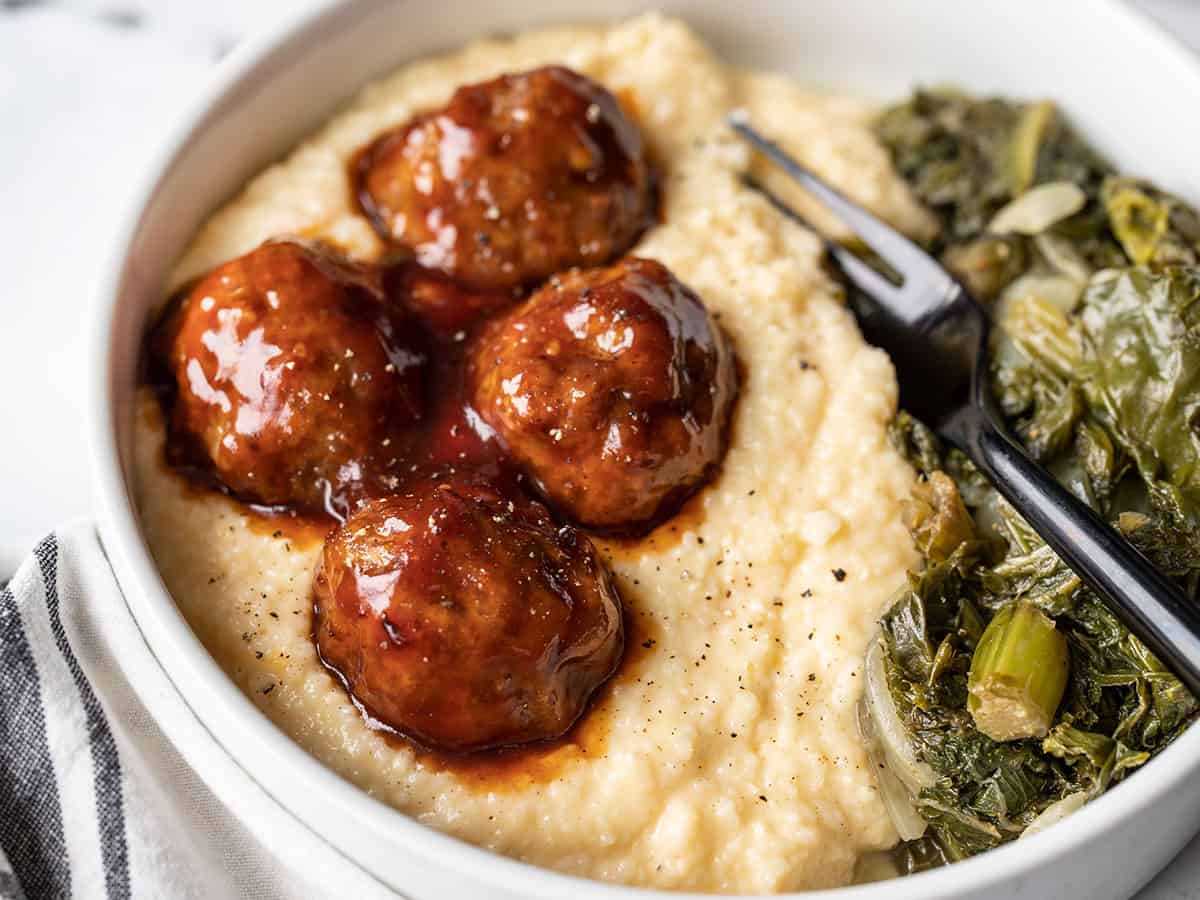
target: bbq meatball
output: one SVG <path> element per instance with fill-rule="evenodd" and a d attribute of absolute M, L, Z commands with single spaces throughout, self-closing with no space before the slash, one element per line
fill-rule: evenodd
<path fill-rule="evenodd" d="M 565 733 L 580 715 L 592 693 L 613 673 L 624 647 L 620 596 L 591 542 L 570 527 L 557 527 L 544 506 L 522 494 L 507 495 L 482 482 L 461 476 L 449 481 L 426 479 L 413 482 L 401 493 L 364 505 L 327 538 L 314 580 L 316 646 L 324 663 L 338 674 L 355 701 L 371 719 L 432 749 L 465 752 L 555 738 Z"/>
<path fill-rule="evenodd" d="M 554 508 L 581 524 L 599 529 L 642 530 L 673 510 L 714 472 L 724 451 L 730 414 L 738 390 L 734 357 L 727 340 L 697 296 L 662 265 L 652 260 L 631 258 L 609 268 L 572 272 L 554 279 L 523 304 L 484 330 L 470 360 L 474 402 L 481 417 L 497 431 L 514 460 L 524 468 Z"/>
<path fill-rule="evenodd" d="M 644 226 L 651 211 L 650 181 L 640 133 L 607 89 L 563 67 L 548 67 L 459 88 L 444 108 L 418 116 L 373 142 L 363 153 L 358 164 L 359 195 L 363 208 L 383 238 L 411 249 L 420 264 L 440 270 L 475 288 L 506 288 L 541 281 L 552 273 L 576 265 L 601 265 L 628 249 Z"/>
<path fill-rule="evenodd" d="M 209 272 L 187 293 L 173 317 L 166 357 L 178 391 L 172 418 L 173 430 L 233 493 L 252 501 L 344 516 L 354 502 L 381 480 L 396 452 L 389 437 L 422 416 L 422 357 L 413 324 L 400 308 L 385 304 L 378 271 L 352 264 L 324 249 L 293 242 L 270 242 Z"/>

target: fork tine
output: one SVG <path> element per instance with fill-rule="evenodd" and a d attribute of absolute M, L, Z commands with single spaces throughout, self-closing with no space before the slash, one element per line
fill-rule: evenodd
<path fill-rule="evenodd" d="M 853 252 L 830 239 L 822 238 L 827 251 L 839 266 L 846 277 L 861 290 L 872 296 L 882 299 L 899 297 L 900 288 L 862 260 Z M 744 179 L 747 185 L 759 193 L 779 211 L 787 217 L 792 219 L 815 233 L 819 234 L 806 219 L 758 181 L 747 175 Z"/>
<path fill-rule="evenodd" d="M 847 279 L 867 295 L 878 299 L 882 302 L 893 302 L 902 296 L 902 288 L 898 287 L 854 253 L 846 248 L 833 242 L 827 242 L 827 252 L 833 257 Z"/>
<path fill-rule="evenodd" d="M 883 260 L 907 281 L 914 278 L 929 280 L 946 278 L 942 267 L 916 244 L 828 185 L 774 143 L 750 126 L 743 115 L 734 112 L 728 119 L 730 126 L 760 152 L 783 170 L 831 211 Z M 874 272 L 846 250 L 837 260 L 846 267 L 845 257 L 852 257 L 864 269 Z M 776 198 L 771 198 L 775 205 L 786 211 L 786 207 Z"/>

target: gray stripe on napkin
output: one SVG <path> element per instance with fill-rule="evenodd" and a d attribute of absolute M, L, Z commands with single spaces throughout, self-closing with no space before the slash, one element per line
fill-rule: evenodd
<path fill-rule="evenodd" d="M 7 587 L 0 591 L 0 749 L 0 819 L 0 844 L 15 875 L 29 896 L 44 900 L 70 897 L 71 878 L 57 785 L 47 739 L 39 679 L 34 658 L 24 633 L 14 594 Z"/>
<path fill-rule="evenodd" d="M 11 872 L 0 871 L 0 900 L 25 900 L 25 896 L 19 884 Z"/>
<path fill-rule="evenodd" d="M 57 585 L 58 544 L 56 536 L 52 533 L 35 548 L 34 554 L 43 578 L 50 623 L 55 642 L 66 663 L 80 695 L 87 723 L 94 774 L 94 785 L 101 852 L 105 874 L 106 892 L 109 900 L 129 900 L 130 885 L 120 761 L 115 743 L 104 712 L 69 643 L 62 623 Z"/>

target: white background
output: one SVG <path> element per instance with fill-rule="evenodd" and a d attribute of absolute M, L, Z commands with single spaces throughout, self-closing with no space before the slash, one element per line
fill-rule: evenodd
<path fill-rule="evenodd" d="M 174 109 L 239 39 L 264 27 L 302 0 L 0 0 L 0 398 L 0 570 L 58 522 L 89 512 L 88 448 L 84 436 L 84 390 L 93 287 L 116 213 L 124 206 L 126 189 Z M 1138 900 L 1200 900 L 1200 838 Z M 1185 41 L 1200 50 L 1200 0 L 1132 0 Z"/>

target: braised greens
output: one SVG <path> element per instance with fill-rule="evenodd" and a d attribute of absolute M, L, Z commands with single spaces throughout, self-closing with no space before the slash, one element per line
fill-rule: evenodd
<path fill-rule="evenodd" d="M 979 100 L 953 90 L 918 91 L 908 102 L 885 111 L 877 123 L 877 134 L 888 148 L 898 171 L 911 185 L 917 197 L 943 220 L 943 244 L 960 244 L 979 237 L 992 217 L 1008 202 L 1036 184 L 1064 181 L 1076 184 L 1094 199 L 1110 169 L 1071 129 L 1051 103 L 1018 104 L 998 99 Z"/>
<path fill-rule="evenodd" d="M 942 231 L 931 247 L 989 309 L 997 325 L 991 381 L 1004 415 L 1031 453 L 1194 596 L 1200 583 L 1200 217 L 1188 204 L 1144 182 L 1120 176 L 1079 138 L 1053 104 L 976 99 L 956 91 L 922 91 L 880 116 L 876 131 L 915 195 L 941 219 Z M 1128 775 L 1182 732 L 1197 715 L 1198 703 L 1050 550 L 958 451 L 946 449 L 924 425 L 902 412 L 892 425 L 892 439 L 921 475 L 906 521 L 925 560 L 882 619 L 876 671 L 891 705 L 881 715 L 900 726 L 874 730 L 882 766 L 909 760 L 902 795 L 888 804 L 908 810 L 905 835 L 925 834 L 902 842 L 895 854 L 901 871 L 913 871 L 970 856 L 1053 822 Z M 1068 647 L 1069 668 L 1060 704 L 1011 733 L 1038 736 L 995 741 L 978 728 L 969 705 L 972 661 L 988 625 L 1001 616 L 994 633 L 1019 612 L 1030 635 L 1005 635 L 1003 668 L 1013 668 L 1012 647 L 1027 646 L 1031 672 L 1061 651 L 1061 638 L 1045 633 L 1051 619 Z M 1061 684 L 1035 685 L 1028 697 L 1051 706 Z M 997 639 L 989 638 L 982 656 L 996 657 Z M 880 686 L 877 682 L 872 719 L 879 724 Z"/>

